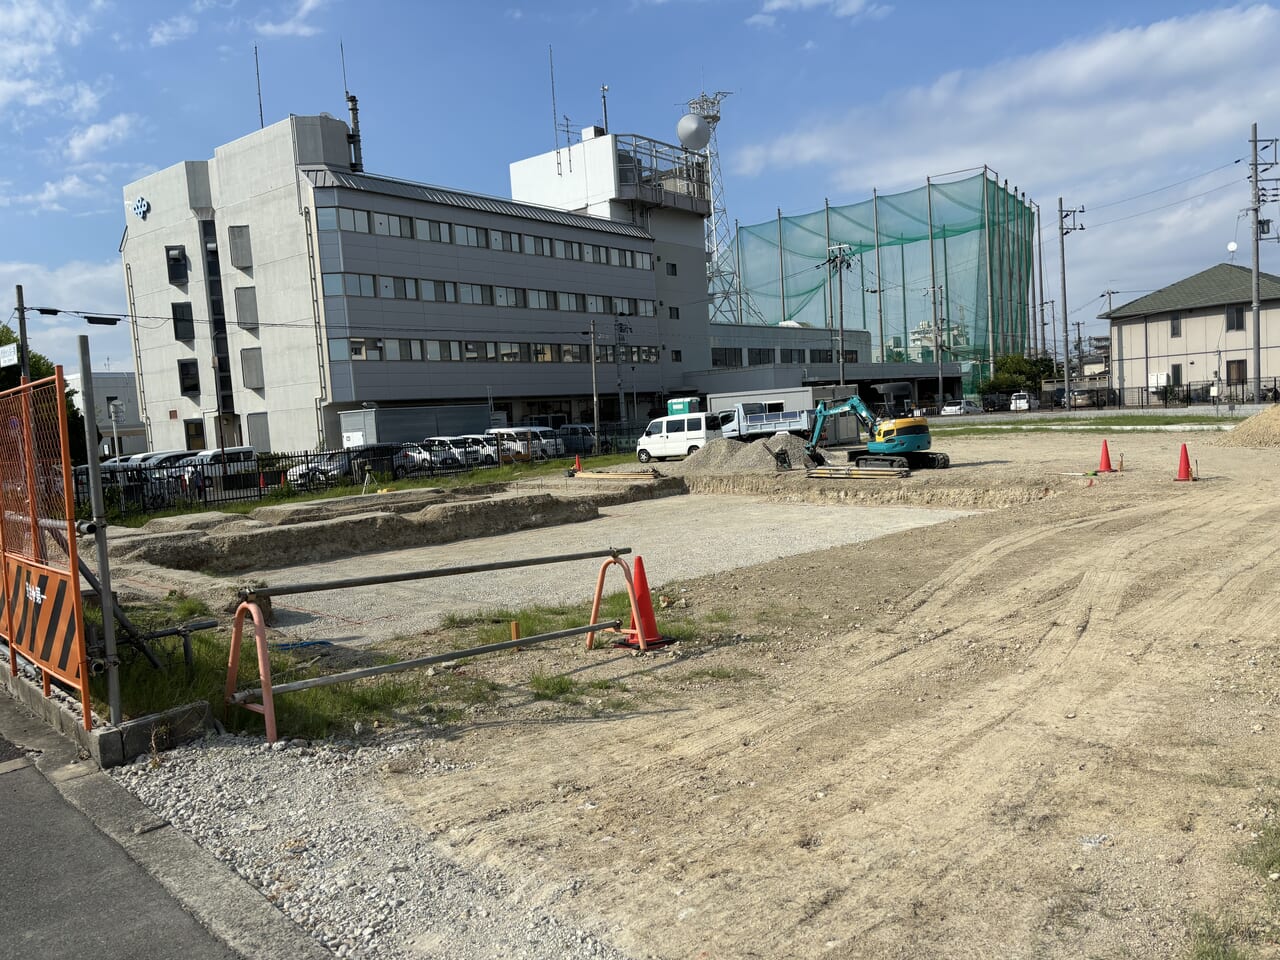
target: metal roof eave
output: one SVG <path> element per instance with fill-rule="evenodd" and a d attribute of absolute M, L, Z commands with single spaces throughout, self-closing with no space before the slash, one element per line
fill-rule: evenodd
<path fill-rule="evenodd" d="M 340 188 L 428 202 L 465 209 L 532 220 L 574 228 L 592 230 L 636 239 L 652 241 L 652 236 L 641 227 L 604 218 L 479 194 L 469 193 L 408 181 L 362 173 L 354 173 L 322 165 L 314 166 L 305 165 L 299 168 L 315 188 Z"/>

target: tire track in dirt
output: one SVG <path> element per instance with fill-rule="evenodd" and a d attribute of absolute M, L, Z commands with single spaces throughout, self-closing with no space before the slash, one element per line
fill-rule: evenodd
<path fill-rule="evenodd" d="M 512 733 L 480 770 L 458 772 L 407 799 L 430 804 L 445 839 L 470 856 L 501 859 L 528 878 L 525 895 L 568 906 L 635 952 L 659 956 L 808 957 L 1069 957 L 1126 950 L 1141 958 L 1168 955 L 1124 928 L 1126 910 L 1092 870 L 1075 872 L 1082 835 L 1116 831 L 1126 863 L 1106 861 L 1121 879 L 1151 862 L 1124 818 L 1184 772 L 1211 770 L 1206 756 L 1188 757 L 1182 740 L 1150 735 L 1169 728 L 1169 711 L 1188 683 L 1166 641 L 1150 639 L 1150 624 L 1239 603 L 1274 573 L 1276 550 L 1268 541 L 1273 510 L 1221 489 L 1212 519 L 1196 510 L 1209 492 L 1125 505 L 1100 515 L 1057 517 L 1027 530 L 1015 516 L 994 537 L 970 540 L 941 575 L 918 587 L 867 637 L 758 665 L 767 678 L 708 694 L 705 702 L 665 714 Z M 1173 903 L 1221 894 L 1191 875 L 1163 894 L 1125 891 L 1151 928 L 1167 939 L 1181 934 Z M 1092 909 L 1090 930 L 1072 930 L 1072 917 Z M 1039 552 L 1053 558 L 1040 570 L 1028 562 Z M 484 810 L 465 808 L 484 789 Z M 1271 627 L 1248 616 L 1249 631 Z M 1204 800 L 1186 788 L 1188 807 Z"/>

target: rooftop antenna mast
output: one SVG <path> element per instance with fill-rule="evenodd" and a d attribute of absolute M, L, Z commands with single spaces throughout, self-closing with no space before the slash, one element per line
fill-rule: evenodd
<path fill-rule="evenodd" d="M 573 124 L 570 118 L 565 114 L 558 129 L 565 134 L 565 146 L 568 158 L 568 170 L 572 174 L 572 146 Z"/>
<path fill-rule="evenodd" d="M 729 222 L 723 198 L 723 185 L 716 132 L 720 116 L 720 103 L 732 93 L 720 90 L 709 95 L 704 91 L 688 102 L 688 114 L 678 123 L 677 132 L 682 144 L 689 150 L 702 155 L 706 166 L 711 216 L 705 221 L 705 244 L 708 256 L 708 280 L 713 322 L 738 323 L 741 319 L 735 307 L 736 269 L 731 261 L 732 247 Z"/>
<path fill-rule="evenodd" d="M 602 110 L 602 122 L 604 133 L 608 133 L 607 95 L 609 88 L 607 84 L 602 84 L 600 88 L 601 92 Z"/>
<path fill-rule="evenodd" d="M 561 159 L 558 118 L 558 111 L 556 102 L 553 47 L 549 44 L 550 86 L 553 117 L 553 132 L 555 143 L 555 149 L 557 176 L 563 176 Z"/>
<path fill-rule="evenodd" d="M 352 172 L 363 172 L 362 151 L 362 145 L 359 127 L 358 106 L 358 99 L 350 93 L 347 83 L 345 64 L 345 54 L 343 45 L 340 41 L 340 54 L 345 98 L 348 106 L 350 118 L 350 131 L 347 138 L 351 151 L 351 157 L 350 164 Z"/>
<path fill-rule="evenodd" d="M 260 70 L 258 52 L 258 46 L 254 44 L 255 72 L 257 83 L 257 91 L 259 111 L 260 129 L 265 127 L 263 109 L 262 92 Z"/>

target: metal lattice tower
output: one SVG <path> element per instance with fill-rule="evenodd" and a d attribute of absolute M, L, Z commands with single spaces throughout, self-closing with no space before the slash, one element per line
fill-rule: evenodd
<path fill-rule="evenodd" d="M 732 260 L 730 225 L 723 199 L 723 184 L 716 131 L 720 116 L 720 103 L 732 93 L 726 91 L 718 91 L 712 94 L 703 93 L 688 102 L 688 112 L 699 116 L 707 123 L 711 137 L 702 152 L 706 158 L 710 194 L 711 214 L 705 225 L 705 244 L 708 256 L 707 272 L 712 322 L 736 323 L 740 321 L 735 306 L 736 273 Z"/>

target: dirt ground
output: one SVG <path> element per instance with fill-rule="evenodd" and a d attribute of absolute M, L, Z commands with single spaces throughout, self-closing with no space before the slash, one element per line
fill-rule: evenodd
<path fill-rule="evenodd" d="M 1199 916 L 1239 925 L 1258 956 L 1279 956 L 1273 885 L 1239 861 L 1280 797 L 1277 703 L 1280 449 L 1227 448 L 1205 433 L 1110 436 L 1110 457 L 1126 456 L 1124 473 L 1096 477 L 1101 434 L 1038 434 L 940 440 L 956 467 L 909 484 L 917 501 L 983 510 L 945 522 L 654 588 L 680 605 L 658 615 L 695 617 L 704 628 L 699 640 L 641 656 L 566 643 L 467 666 L 509 691 L 503 704 L 475 708 L 441 748 L 462 767 L 445 777 L 386 773 L 386 794 L 457 858 L 499 868 L 524 900 L 544 903 L 639 958 L 1164 958 L 1189 954 L 1189 929 Z M 827 500 L 835 518 L 848 502 L 896 501 L 892 481 L 785 481 L 754 490 L 761 498 Z M 573 706 L 530 699 L 528 677 L 536 670 L 599 682 L 600 699 Z M 1198 482 L 1174 482 L 1183 441 L 1198 469 Z"/>

